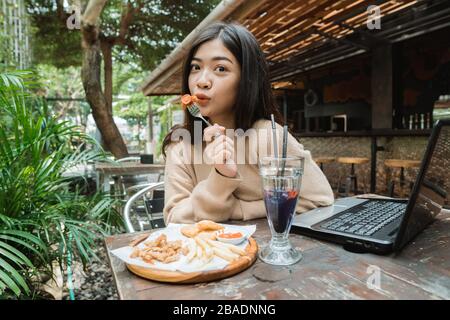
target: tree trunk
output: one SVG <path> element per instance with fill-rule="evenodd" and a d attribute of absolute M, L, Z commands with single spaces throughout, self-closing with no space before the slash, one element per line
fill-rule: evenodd
<path fill-rule="evenodd" d="M 152 106 L 151 97 L 149 97 L 148 102 L 148 117 L 147 121 L 148 129 L 148 142 L 152 143 L 153 141 L 153 113 Z"/>
<path fill-rule="evenodd" d="M 87 100 L 90 105 L 94 119 L 101 133 L 106 149 L 110 151 L 117 158 L 122 158 L 128 156 L 128 150 L 109 110 L 108 103 L 106 98 L 102 91 L 100 77 L 101 56 L 100 51 L 99 31 L 96 25 L 95 13 L 93 16 L 90 11 L 86 16 L 88 18 L 82 22 L 82 39 L 83 56 L 81 77 Z M 87 11 L 92 3 L 90 1 Z"/>
<path fill-rule="evenodd" d="M 112 116 L 113 113 L 112 110 L 112 94 L 113 96 L 112 88 L 113 84 L 112 75 L 113 71 L 112 66 L 112 47 L 110 43 L 106 41 L 101 41 L 101 48 L 103 57 L 104 65 L 104 78 L 105 88 L 104 93 L 106 101 L 108 106 L 108 110 Z"/>

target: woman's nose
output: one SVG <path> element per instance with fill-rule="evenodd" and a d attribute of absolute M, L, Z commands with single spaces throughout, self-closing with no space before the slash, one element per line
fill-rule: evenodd
<path fill-rule="evenodd" d="M 207 89 L 211 88 L 212 83 L 206 72 L 203 72 L 200 76 L 197 82 L 197 86 L 202 89 Z"/>

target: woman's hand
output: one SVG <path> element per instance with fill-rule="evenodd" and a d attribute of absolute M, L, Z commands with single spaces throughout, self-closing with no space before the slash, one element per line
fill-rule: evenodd
<path fill-rule="evenodd" d="M 205 154 L 207 158 L 211 161 L 217 171 L 224 176 L 232 178 L 236 177 L 237 171 L 237 166 L 234 160 L 234 140 L 230 138 L 225 135 L 225 127 L 220 126 L 216 124 L 213 126 L 207 127 L 204 131 L 204 137 L 205 141 L 210 142 L 205 149 Z"/>

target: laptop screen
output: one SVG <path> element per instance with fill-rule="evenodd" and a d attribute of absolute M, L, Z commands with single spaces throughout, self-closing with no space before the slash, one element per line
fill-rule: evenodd
<path fill-rule="evenodd" d="M 406 211 L 406 215 L 403 220 L 395 244 L 395 250 L 399 250 L 430 223 L 441 210 L 448 196 L 449 189 L 450 159 L 450 121 L 441 121 L 434 129 L 429 141 L 428 146 L 423 158 L 422 165 L 414 186 Z"/>

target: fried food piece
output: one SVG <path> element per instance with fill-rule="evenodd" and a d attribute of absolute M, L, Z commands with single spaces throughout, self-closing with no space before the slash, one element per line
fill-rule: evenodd
<path fill-rule="evenodd" d="M 176 255 L 172 255 L 167 257 L 167 258 L 162 261 L 164 263 L 170 263 L 178 260 L 179 259 L 179 255 L 177 253 Z"/>
<path fill-rule="evenodd" d="M 130 258 L 135 258 L 139 257 L 140 253 L 140 249 L 137 247 L 135 247 L 132 252 L 130 256 Z"/>
<path fill-rule="evenodd" d="M 146 255 L 141 258 L 145 261 L 145 262 L 153 264 L 154 261 L 152 256 L 150 255 Z"/>
<path fill-rule="evenodd" d="M 200 231 L 196 225 L 186 225 L 188 226 L 183 226 L 180 230 L 183 235 L 189 238 L 192 238 L 196 236 Z"/>
<path fill-rule="evenodd" d="M 199 233 L 198 234 L 197 236 L 203 239 L 215 240 L 217 239 L 216 232 L 217 231 L 203 231 Z"/>
<path fill-rule="evenodd" d="M 201 231 L 215 231 L 220 230 L 225 228 L 221 225 L 213 221 L 209 220 L 203 220 L 196 223 L 197 228 Z"/>
<path fill-rule="evenodd" d="M 183 246 L 182 240 L 167 241 L 167 236 L 164 234 L 162 234 L 152 241 L 148 241 L 144 243 L 145 247 L 141 249 L 138 247 L 134 247 L 132 253 L 130 254 L 130 258 L 140 258 L 144 261 L 148 263 L 154 263 L 155 260 L 159 261 L 163 263 L 168 263 L 176 261 L 180 258 L 180 253 L 182 252 Z M 185 251 L 187 256 L 189 251 Z"/>

